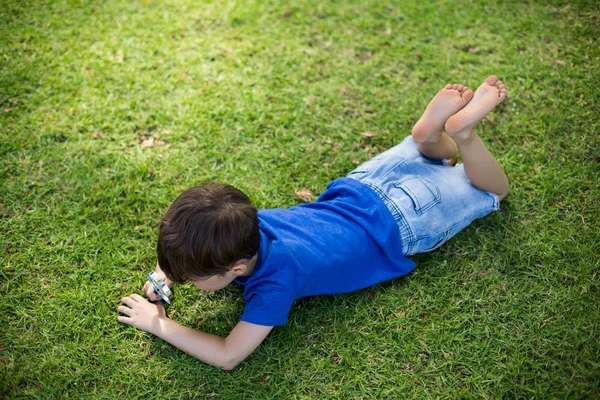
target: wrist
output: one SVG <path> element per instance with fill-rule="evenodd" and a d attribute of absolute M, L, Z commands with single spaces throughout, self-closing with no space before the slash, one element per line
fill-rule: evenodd
<path fill-rule="evenodd" d="M 165 340 L 171 328 L 171 326 L 174 322 L 165 316 L 159 316 L 150 333 L 164 340 Z"/>

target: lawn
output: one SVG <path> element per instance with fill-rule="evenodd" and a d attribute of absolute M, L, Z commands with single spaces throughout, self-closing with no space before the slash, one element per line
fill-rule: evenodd
<path fill-rule="evenodd" d="M 326 1 L 32 1 L 0 0 L 0 375 L 0 398 L 307 398 L 492 398 L 600 398 L 600 15 L 596 1 Z M 504 167 L 512 187 L 501 211 L 476 222 L 439 250 L 413 258 L 419 266 L 411 275 L 351 294 L 308 298 L 295 302 L 288 325 L 275 328 L 259 349 L 231 373 L 207 366 L 157 338 L 116 322 L 119 298 L 142 289 L 146 272 L 154 268 L 158 218 L 184 188 L 206 181 L 230 182 L 246 192 L 259 209 L 299 205 L 298 191 L 319 195 L 329 182 L 406 137 L 431 97 L 446 83 L 465 83 L 474 88 L 489 74 L 498 74 L 508 87 L 508 98 L 483 123 L 479 134 Z M 237 323 L 244 305 L 240 286 L 206 294 L 183 284 L 168 314 L 179 323 L 223 336 Z"/>

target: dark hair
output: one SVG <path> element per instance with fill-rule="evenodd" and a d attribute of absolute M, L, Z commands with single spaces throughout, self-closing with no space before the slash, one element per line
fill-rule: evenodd
<path fill-rule="evenodd" d="M 238 189 L 230 185 L 210 183 L 188 189 L 177 198 L 160 221 L 157 248 L 158 264 L 170 280 L 181 283 L 191 280 L 201 279 L 216 275 L 225 275 L 237 260 L 251 258 L 257 253 L 260 242 L 257 210 L 246 195 Z"/>

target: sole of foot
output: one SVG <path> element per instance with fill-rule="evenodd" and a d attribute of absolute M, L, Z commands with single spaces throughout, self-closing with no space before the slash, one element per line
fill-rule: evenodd
<path fill-rule="evenodd" d="M 423 114 L 412 130 L 412 137 L 418 143 L 435 143 L 444 129 L 444 125 L 449 118 L 460 110 L 472 100 L 474 94 L 468 87 L 461 84 L 448 84 L 441 90 L 436 95 L 431 101 Z"/>
<path fill-rule="evenodd" d="M 469 140 L 475 127 L 488 113 L 506 98 L 506 89 L 503 82 L 493 75 L 487 78 L 479 87 L 475 92 L 471 101 L 462 109 L 447 120 L 445 124 L 446 133 L 455 140 Z"/>

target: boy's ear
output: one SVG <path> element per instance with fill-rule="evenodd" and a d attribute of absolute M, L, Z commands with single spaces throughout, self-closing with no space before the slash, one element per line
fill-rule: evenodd
<path fill-rule="evenodd" d="M 243 259 L 236 261 L 230 271 L 232 271 L 236 276 L 240 276 L 246 273 L 248 266 L 248 260 L 246 259 Z"/>

